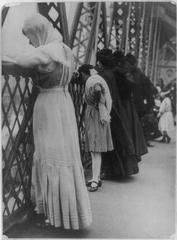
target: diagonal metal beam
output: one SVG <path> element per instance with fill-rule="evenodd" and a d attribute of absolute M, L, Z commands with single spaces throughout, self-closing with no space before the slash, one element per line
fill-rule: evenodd
<path fill-rule="evenodd" d="M 73 45 L 77 30 L 78 25 L 81 15 L 82 8 L 83 6 L 83 2 L 82 2 L 78 3 L 78 4 L 75 15 L 72 25 L 71 30 L 69 42 L 69 46 L 72 48 L 73 48 Z"/>
<path fill-rule="evenodd" d="M 155 25 L 153 33 L 154 33 L 153 36 L 153 40 L 152 55 L 152 64 L 150 76 L 150 79 L 153 80 L 154 73 L 155 67 L 156 52 L 158 51 L 157 47 L 158 47 L 157 45 L 158 41 L 157 36 L 158 38 L 159 20 L 159 16 L 158 18 L 159 13 L 157 11 L 157 16 L 154 21 L 154 25 Z"/>
<path fill-rule="evenodd" d="M 149 69 L 150 57 L 150 53 L 151 43 L 152 37 L 153 31 L 152 33 L 153 27 L 154 11 L 154 7 L 153 2 L 150 7 L 151 7 L 150 19 L 149 28 L 149 33 L 148 42 L 148 46 L 146 58 L 146 62 L 145 73 L 148 77 L 149 74 Z"/>
<path fill-rule="evenodd" d="M 65 2 L 61 2 L 57 4 L 57 8 L 59 13 L 60 18 L 60 22 L 61 30 L 63 36 L 63 40 L 66 45 L 69 45 L 69 35 L 68 26 L 66 13 Z"/>
<path fill-rule="evenodd" d="M 99 7 L 99 3 L 97 2 L 95 5 L 93 20 L 90 34 L 88 43 L 85 57 L 84 61 L 85 63 L 89 63 L 91 58 L 92 50 L 94 42 L 95 34 L 96 27 L 97 23 L 97 16 Z"/>
<path fill-rule="evenodd" d="M 100 1 L 98 4 L 97 15 L 95 29 L 94 42 L 93 53 L 91 50 L 92 55 L 91 53 L 90 60 L 93 55 L 94 60 L 93 60 L 92 64 L 95 65 L 96 59 L 96 55 L 98 43 L 99 43 L 98 34 L 100 22 L 101 7 L 102 3 Z"/>
<path fill-rule="evenodd" d="M 1 26 L 3 26 L 5 19 L 9 10 L 9 7 L 3 7 L 2 12 L 1 19 L 2 23 L 1 21 Z"/>
<path fill-rule="evenodd" d="M 126 30 L 125 45 L 125 54 L 127 54 L 129 52 L 130 48 L 130 41 L 129 37 L 130 25 L 130 17 L 132 4 L 131 1 L 128 5 L 128 13 L 126 25 Z"/>
<path fill-rule="evenodd" d="M 106 8 L 106 4 L 104 1 L 102 4 L 102 9 L 103 23 L 103 32 L 104 42 L 104 46 L 106 49 L 108 45 L 108 41 L 107 26 L 107 19 Z"/>
<path fill-rule="evenodd" d="M 108 37 L 108 41 L 107 39 L 108 43 L 108 46 L 110 46 L 111 38 L 112 30 L 115 17 L 115 16 L 117 9 L 117 4 L 118 3 L 114 2 L 113 7 L 113 11 L 111 15 L 110 23 Z"/>

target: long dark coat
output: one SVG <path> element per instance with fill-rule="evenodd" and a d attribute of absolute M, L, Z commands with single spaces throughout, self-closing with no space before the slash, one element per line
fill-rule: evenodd
<path fill-rule="evenodd" d="M 142 127 L 135 107 L 134 102 L 133 95 L 133 91 L 137 84 L 134 80 L 132 76 L 131 77 L 131 78 L 126 77 L 126 74 L 121 73 L 120 71 L 115 68 L 114 69 L 114 73 L 116 80 L 117 85 L 122 106 L 122 114 L 124 121 L 124 123 L 130 135 L 130 136 L 133 140 L 134 147 L 135 149 L 135 153 L 137 161 L 140 161 L 141 156 L 147 153 L 147 149 L 145 140 Z"/>
<path fill-rule="evenodd" d="M 135 174 L 139 172 L 138 166 L 138 162 L 140 159 L 140 155 L 146 153 L 146 149 L 142 151 L 144 152 L 140 154 L 138 148 L 135 147 L 135 142 L 132 131 L 131 122 L 128 115 L 125 111 L 126 106 L 123 106 L 120 96 L 120 93 L 118 89 L 118 85 L 114 74 L 112 70 L 107 68 L 101 71 L 100 74 L 105 80 L 109 87 L 113 102 L 111 114 L 111 131 L 113 140 L 114 150 L 111 154 L 103 156 L 103 166 L 104 170 L 108 171 L 111 175 L 118 176 L 122 176 Z M 136 130 L 134 136 L 137 134 Z M 131 111 L 129 112 L 132 116 Z M 134 111 L 133 114 L 134 117 Z M 137 137 L 134 138 L 137 139 Z M 137 156 L 138 153 L 138 158 Z"/>

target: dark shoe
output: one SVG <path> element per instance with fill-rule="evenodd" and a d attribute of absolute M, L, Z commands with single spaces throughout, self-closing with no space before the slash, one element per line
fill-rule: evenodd
<path fill-rule="evenodd" d="M 90 187 L 88 189 L 89 192 L 93 192 L 97 191 L 99 186 L 98 187 L 98 182 L 94 181 L 90 182 L 93 183 L 95 183 L 97 185 L 93 187 L 91 184 Z"/>
<path fill-rule="evenodd" d="M 44 220 L 46 221 L 37 222 L 35 225 L 36 227 L 43 228 L 51 226 L 51 225 L 48 220 Z"/>
<path fill-rule="evenodd" d="M 171 139 L 169 136 L 166 136 L 166 142 L 169 143 L 170 143 Z"/>
<path fill-rule="evenodd" d="M 111 180 L 115 178 L 115 175 L 111 173 L 103 173 L 105 174 L 101 176 L 101 179 L 104 180 Z"/>
<path fill-rule="evenodd" d="M 45 228 L 51 226 L 50 224 L 42 223 L 36 223 L 35 226 L 39 228 Z"/>
<path fill-rule="evenodd" d="M 158 142 L 163 143 L 167 142 L 165 141 L 165 137 L 164 137 Z"/>
<path fill-rule="evenodd" d="M 88 181 L 86 184 L 87 187 L 90 187 L 92 182 L 94 181 Z M 98 187 L 101 187 L 102 185 L 102 181 L 100 179 L 98 182 Z"/>
<path fill-rule="evenodd" d="M 155 139 L 161 137 L 163 135 L 159 132 L 157 132 L 153 134 L 152 139 Z"/>
<path fill-rule="evenodd" d="M 153 145 L 148 142 L 147 143 L 147 147 L 154 147 L 154 145 Z"/>

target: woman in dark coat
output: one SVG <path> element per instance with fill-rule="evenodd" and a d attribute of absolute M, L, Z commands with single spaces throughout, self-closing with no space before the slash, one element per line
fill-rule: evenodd
<path fill-rule="evenodd" d="M 143 132 L 139 118 L 137 114 L 133 99 L 133 90 L 136 86 L 137 83 L 135 82 L 131 73 L 133 69 L 131 65 L 127 62 L 123 54 L 123 52 L 119 51 L 115 51 L 113 55 L 114 67 L 113 69 L 117 83 L 119 94 L 121 100 L 122 108 L 122 115 L 124 120 L 124 124 L 125 124 L 129 134 L 133 141 L 135 152 L 135 156 L 138 163 L 141 159 L 141 156 L 147 153 L 147 149 L 145 140 Z"/>
<path fill-rule="evenodd" d="M 131 73 L 133 77 L 135 83 L 136 83 L 133 89 L 133 99 L 134 103 L 137 113 L 142 125 L 144 134 L 146 141 L 146 143 L 148 147 L 152 147 L 154 145 L 151 145 L 149 141 L 151 137 L 150 136 L 152 122 L 153 114 L 154 101 L 153 94 L 153 86 L 150 80 L 137 66 L 137 59 L 130 53 L 125 56 L 126 61 L 131 67 Z"/>
<path fill-rule="evenodd" d="M 107 83 L 109 87 L 113 102 L 112 106 L 111 117 L 111 131 L 113 140 L 114 150 L 111 154 L 103 156 L 103 169 L 107 176 L 105 177 L 126 176 L 134 174 L 139 172 L 138 166 L 138 162 L 136 157 L 136 153 L 133 140 L 131 136 L 130 132 L 125 121 L 125 116 L 123 108 L 121 101 L 120 94 L 116 80 L 115 75 L 112 68 L 113 66 L 113 58 L 112 51 L 108 49 L 103 49 L 97 53 L 97 62 L 99 69 L 99 74 L 104 78 Z"/>

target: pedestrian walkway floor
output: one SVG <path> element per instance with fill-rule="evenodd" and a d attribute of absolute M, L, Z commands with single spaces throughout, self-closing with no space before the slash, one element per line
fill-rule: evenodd
<path fill-rule="evenodd" d="M 51 227 L 41 228 L 37 228 L 32 221 L 16 226 L 7 233 L 5 234 L 10 238 L 92 238 L 163 238 L 168 238 L 175 233 L 175 183 L 176 157 L 175 138 L 174 135 L 170 144 L 168 144 L 153 142 L 154 146 L 153 148 L 149 148 L 149 153 L 144 156 L 139 166 L 140 170 L 139 174 L 125 179 L 121 179 L 114 181 L 103 181 L 103 186 L 98 192 L 90 193 L 89 194 L 91 201 L 93 216 L 93 223 L 87 230 L 79 231 L 68 231 L 60 229 L 56 229 Z"/>

